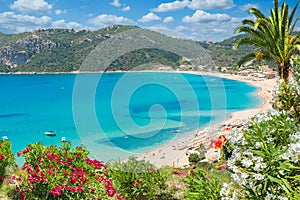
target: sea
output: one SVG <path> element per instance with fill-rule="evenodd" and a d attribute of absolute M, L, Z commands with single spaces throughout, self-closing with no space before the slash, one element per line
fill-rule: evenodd
<path fill-rule="evenodd" d="M 28 144 L 40 142 L 46 145 L 60 145 L 63 137 L 72 143 L 73 147 L 83 145 L 89 150 L 91 157 L 107 162 L 112 159 L 122 159 L 132 155 L 147 151 L 176 139 L 192 134 L 194 130 L 200 129 L 211 124 L 228 118 L 231 112 L 258 107 L 263 101 L 256 94 L 258 89 L 246 83 L 218 77 L 181 73 L 149 72 L 138 72 L 122 73 L 115 73 L 57 74 L 15 75 L 0 75 L 0 137 L 7 137 L 12 143 L 12 148 L 14 153 L 25 149 Z M 54 131 L 56 136 L 46 136 L 45 131 Z M 25 161 L 17 157 L 17 163 L 21 164 Z"/>

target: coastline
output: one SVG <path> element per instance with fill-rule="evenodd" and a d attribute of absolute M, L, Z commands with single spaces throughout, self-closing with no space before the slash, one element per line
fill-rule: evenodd
<path fill-rule="evenodd" d="M 229 132 L 223 131 L 219 128 L 222 126 L 231 125 L 241 125 L 245 121 L 249 119 L 259 113 L 267 111 L 272 109 L 272 96 L 274 87 L 276 83 L 277 78 L 271 79 L 254 79 L 247 77 L 229 74 L 210 72 L 181 71 L 180 71 L 170 72 L 173 73 L 186 73 L 198 75 L 204 75 L 213 76 L 244 82 L 258 88 L 258 91 L 253 94 L 258 96 L 262 99 L 262 103 L 257 107 L 249 109 L 232 112 L 228 118 L 224 120 L 214 122 L 205 127 L 201 129 L 192 131 L 192 133 L 186 135 L 169 142 L 161 146 L 147 152 L 140 154 L 136 156 L 138 160 L 143 160 L 148 161 L 159 167 L 167 165 L 177 167 L 185 167 L 189 165 L 188 154 L 198 151 L 194 150 L 187 150 L 191 147 L 196 148 L 202 143 L 207 149 L 212 139 L 213 140 L 216 139 L 221 135 L 225 135 Z M 217 155 L 214 149 L 208 149 L 206 156 L 207 162 L 215 159 Z"/>
<path fill-rule="evenodd" d="M 204 144 L 207 148 L 213 139 L 217 139 L 218 136 L 222 134 L 226 135 L 226 132 L 219 131 L 222 125 L 229 125 L 241 123 L 259 113 L 272 109 L 272 93 L 277 79 L 259 79 L 236 75 L 222 73 L 212 72 L 184 71 L 154 71 L 148 70 L 146 71 L 129 71 L 129 73 L 146 72 L 173 73 L 184 73 L 198 75 L 203 75 L 212 76 L 245 82 L 260 89 L 253 94 L 259 96 L 263 101 L 258 107 L 250 109 L 232 112 L 228 118 L 224 120 L 216 121 L 200 129 L 198 129 L 179 137 L 160 146 L 143 153 L 136 155 L 137 159 L 149 161 L 159 167 L 166 165 L 177 167 L 184 167 L 189 165 L 187 153 L 193 153 L 193 151 L 186 151 L 191 147 L 198 147 L 200 143 Z M 105 73 L 103 72 L 83 72 L 75 71 L 77 72 L 64 73 L 66 72 L 50 73 L 45 72 L 39 73 L 34 72 L 26 73 L 1 73 L 6 75 L 15 74 L 19 75 L 26 74 L 38 75 L 40 74 L 44 75 L 51 74 L 82 74 Z M 212 148 L 206 155 L 207 160 L 213 160 L 216 154 Z M 104 72 L 107 73 L 127 73 L 127 71 L 116 71 L 114 72 Z M 174 134 L 180 134 L 179 132 Z"/>

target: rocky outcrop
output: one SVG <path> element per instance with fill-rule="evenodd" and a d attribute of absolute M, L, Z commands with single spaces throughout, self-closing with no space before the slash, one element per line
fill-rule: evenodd
<path fill-rule="evenodd" d="M 15 49 L 10 46 L 6 46 L 1 48 L 0 49 L 0 63 L 7 66 L 11 68 L 16 67 L 19 65 L 23 65 L 24 64 L 30 59 L 30 55 L 25 51 L 23 50 L 19 50 L 19 51 Z"/>
<path fill-rule="evenodd" d="M 23 47 L 25 49 L 30 51 L 35 54 L 38 53 L 39 53 L 45 49 L 51 49 L 57 47 L 57 44 L 55 43 L 50 40 L 44 40 L 40 37 L 36 35 L 30 35 L 22 39 L 17 40 L 15 44 L 15 46 Z"/>
<path fill-rule="evenodd" d="M 32 57 L 36 54 L 38 54 L 45 50 L 51 49 L 56 47 L 59 45 L 49 40 L 45 40 L 40 37 L 36 35 L 32 34 L 20 39 L 8 46 L 1 47 L 0 50 L 0 64 L 6 65 L 10 68 L 11 68 L 26 64 L 30 59 Z"/>

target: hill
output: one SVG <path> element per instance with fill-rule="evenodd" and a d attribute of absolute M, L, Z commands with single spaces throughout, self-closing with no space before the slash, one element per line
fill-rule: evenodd
<path fill-rule="evenodd" d="M 212 70 L 216 70 L 215 66 L 223 66 L 234 67 L 239 59 L 252 49 L 246 46 L 242 46 L 238 51 L 232 51 L 232 44 L 241 36 L 236 36 L 217 43 L 203 42 L 171 38 L 153 31 L 147 30 L 134 26 L 113 25 L 96 31 L 89 30 L 57 29 L 39 29 L 32 32 L 28 32 L 17 34 L 6 34 L 0 33 L 0 72 L 68 72 L 80 70 L 83 63 L 94 66 L 87 68 L 87 71 L 116 70 L 150 69 L 148 65 L 141 68 L 135 68 L 138 66 L 147 63 L 157 63 L 157 66 L 168 66 L 174 69 L 184 66 L 184 69 L 204 70 L 208 71 Z M 118 47 L 113 51 L 124 52 L 119 56 L 114 57 L 109 66 L 103 67 L 95 67 L 95 63 L 99 56 L 106 57 L 110 55 L 112 51 L 106 53 L 104 50 L 108 45 L 103 41 L 108 41 L 117 42 Z M 89 61 L 85 61 L 93 51 L 95 56 Z M 128 42 L 121 46 L 121 39 Z M 135 48 L 128 50 L 128 46 L 132 46 L 134 43 Z M 101 49 L 97 49 L 100 45 Z M 190 67 L 193 65 L 197 67 Z"/>

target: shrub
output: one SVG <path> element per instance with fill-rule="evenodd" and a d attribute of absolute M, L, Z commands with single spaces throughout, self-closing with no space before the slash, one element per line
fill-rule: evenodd
<path fill-rule="evenodd" d="M 205 157 L 201 157 L 199 154 L 195 153 L 191 153 L 193 154 L 190 154 L 189 158 L 188 156 L 189 163 L 193 164 L 197 164 L 200 160 L 204 158 Z"/>
<path fill-rule="evenodd" d="M 25 150 L 18 152 L 18 156 L 25 156 L 25 162 L 22 168 L 24 171 L 22 176 L 10 182 L 16 186 L 12 195 L 11 196 L 15 199 L 100 199 L 110 199 L 114 197 L 122 198 L 118 196 L 106 171 L 106 166 L 99 161 L 88 158 L 89 152 L 81 146 L 71 150 L 71 144 L 66 142 L 62 142 L 62 148 L 59 148 L 53 145 L 51 146 L 45 146 L 39 143 L 28 145 Z"/>
<path fill-rule="evenodd" d="M 188 175 L 185 179 L 186 184 L 187 182 L 187 189 L 188 191 L 184 193 L 184 195 L 185 199 L 189 200 L 200 199 L 202 200 L 221 199 L 220 193 L 222 186 L 222 181 L 218 177 L 220 176 L 213 173 L 211 172 L 213 171 L 206 171 L 202 169 L 196 169 L 195 171 L 191 171 L 190 175 Z"/>
<path fill-rule="evenodd" d="M 127 162 L 116 161 L 109 166 L 111 177 L 113 181 L 117 187 L 117 191 L 121 193 L 122 195 L 128 199 L 134 199 L 139 200 L 146 199 L 144 200 L 158 199 L 162 199 L 158 197 L 166 196 L 165 191 L 167 187 L 166 183 L 168 176 L 164 173 L 162 173 L 160 169 L 156 169 L 151 163 L 143 161 L 137 161 L 134 157 L 130 157 Z"/>
<path fill-rule="evenodd" d="M 300 122 L 300 86 L 298 82 L 294 79 L 291 79 L 288 83 L 281 81 L 278 82 L 276 88 L 275 86 L 274 103 L 273 107 L 279 110 L 282 110 L 289 111 L 297 121 L 299 124 Z"/>
<path fill-rule="evenodd" d="M 243 188 L 245 192 L 245 199 L 257 199 L 258 197 L 262 199 L 300 199 L 300 183 L 299 181 L 300 167 L 299 155 L 300 151 L 300 135 L 299 126 L 290 114 L 284 111 L 274 111 L 269 113 L 260 114 L 248 122 L 248 127 L 241 131 L 231 132 L 228 136 L 228 140 L 233 146 L 232 154 L 228 161 L 228 167 L 233 171 L 233 177 Z"/>
<path fill-rule="evenodd" d="M 9 167 L 13 166 L 15 162 L 14 161 L 14 156 L 12 152 L 11 146 L 11 142 L 3 139 L 4 140 L 0 140 L 0 184 L 2 185 L 3 182 L 7 174 L 7 171 Z"/>
<path fill-rule="evenodd" d="M 284 82 L 280 79 L 275 87 L 273 98 L 274 99 L 273 106 L 276 109 L 288 111 L 292 112 L 291 113 L 297 121 L 299 124 L 300 122 L 300 56 L 295 54 L 292 58 L 292 62 L 294 71 L 294 76 L 290 78 L 289 82 Z"/>

